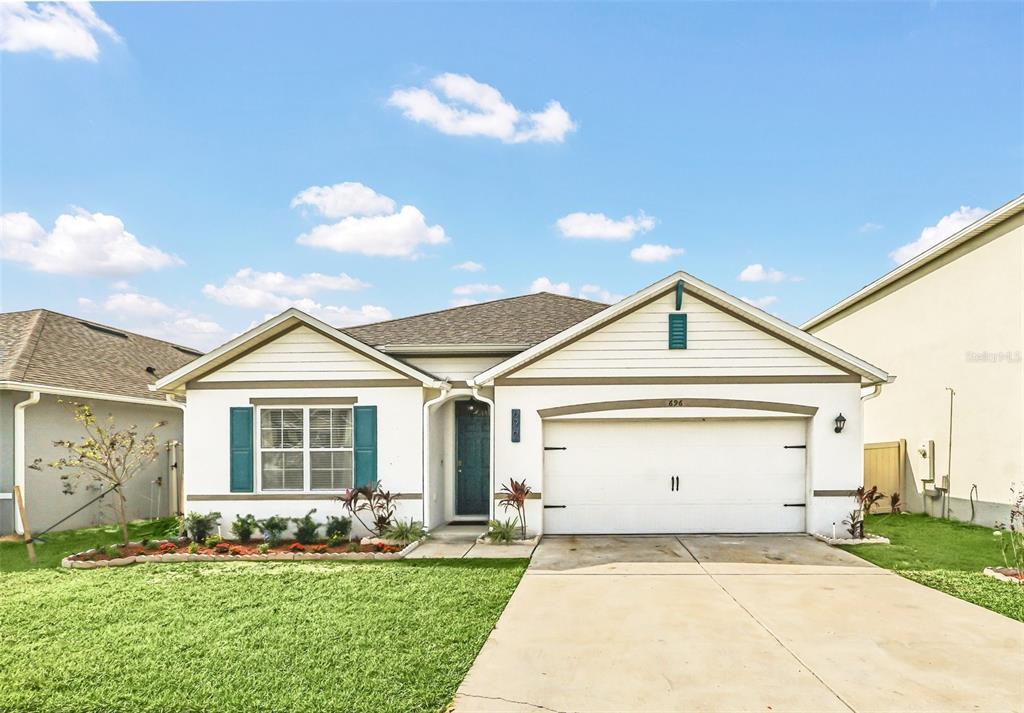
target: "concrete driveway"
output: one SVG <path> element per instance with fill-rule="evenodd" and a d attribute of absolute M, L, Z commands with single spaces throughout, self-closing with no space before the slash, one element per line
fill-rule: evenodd
<path fill-rule="evenodd" d="M 548 537 L 539 545 L 528 570 L 456 696 L 454 708 L 458 713 L 481 711 L 932 711 L 1022 711 L 1024 696 L 1024 624 L 916 584 L 806 536 Z"/>

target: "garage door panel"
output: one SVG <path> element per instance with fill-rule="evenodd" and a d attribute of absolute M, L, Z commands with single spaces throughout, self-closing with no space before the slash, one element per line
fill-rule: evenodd
<path fill-rule="evenodd" d="M 803 444 L 805 425 L 802 420 L 750 419 L 731 421 L 558 421 L 545 424 L 545 446 L 559 449 L 545 452 L 545 531 L 551 534 L 741 532 L 795 532 L 804 530 L 805 450 L 783 447 Z"/>

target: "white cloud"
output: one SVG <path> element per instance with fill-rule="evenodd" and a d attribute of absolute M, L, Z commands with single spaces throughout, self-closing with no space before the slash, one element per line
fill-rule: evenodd
<path fill-rule="evenodd" d="M 785 281 L 788 276 L 783 272 L 773 268 L 766 268 L 761 264 L 751 264 L 742 270 L 738 277 L 739 281 L 750 282 L 764 282 L 777 283 Z"/>
<path fill-rule="evenodd" d="M 469 272 L 476 272 L 484 270 L 484 266 L 482 264 L 472 261 L 466 261 L 452 267 L 453 270 L 457 270 Z"/>
<path fill-rule="evenodd" d="M 177 311 L 156 298 L 132 292 L 110 294 L 103 304 L 105 310 L 125 316 L 163 318 L 174 315 Z"/>
<path fill-rule="evenodd" d="M 753 306 L 761 309 L 765 309 L 778 301 L 779 297 L 771 295 L 757 298 L 740 297 L 743 301 Z"/>
<path fill-rule="evenodd" d="M 619 220 L 612 219 L 602 213 L 587 213 L 579 212 L 571 213 L 559 219 L 556 223 L 557 227 L 564 236 L 572 238 L 612 240 L 629 240 L 639 233 L 645 233 L 653 229 L 656 224 L 656 220 L 640 211 L 637 216 L 626 216 Z"/>
<path fill-rule="evenodd" d="M 0 50 L 10 52 L 26 52 L 39 51 L 48 52 L 56 59 L 76 58 L 96 61 L 101 50 L 95 38 L 98 33 L 117 41 L 121 40 L 114 29 L 98 17 L 93 8 L 88 2 L 63 3 L 35 3 L 33 7 L 24 2 L 0 2 Z"/>
<path fill-rule="evenodd" d="M 917 240 L 901 246 L 890 253 L 890 258 L 898 264 L 902 264 L 939 243 L 985 216 L 989 211 L 975 207 L 961 206 L 958 210 L 943 217 L 934 225 L 924 228 L 921 232 Z"/>
<path fill-rule="evenodd" d="M 680 256 L 685 252 L 683 248 L 675 248 L 667 245 L 657 244 L 645 244 L 631 250 L 630 255 L 633 261 L 648 263 L 665 262 L 676 256 Z"/>
<path fill-rule="evenodd" d="M 485 295 L 494 295 L 501 294 L 504 290 L 500 285 L 483 283 L 474 283 L 457 286 L 452 291 L 453 294 L 459 296 L 466 296 L 482 294 Z"/>
<path fill-rule="evenodd" d="M 458 298 L 450 300 L 450 307 L 459 307 L 471 305 L 480 303 L 478 302 L 480 301 L 475 299 L 466 297 Z"/>
<path fill-rule="evenodd" d="M 189 310 L 171 306 L 154 297 L 134 292 L 121 292 L 108 295 L 102 304 L 102 310 L 124 324 L 125 329 L 186 346 L 209 349 L 226 340 L 225 329 L 216 322 L 202 315 L 195 314 Z M 97 310 L 96 302 L 87 298 L 78 298 L 79 305 L 88 310 Z"/>
<path fill-rule="evenodd" d="M 610 304 L 616 303 L 622 300 L 624 296 L 620 294 L 613 293 L 599 285 L 585 284 L 580 288 L 579 295 L 580 297 Z"/>
<path fill-rule="evenodd" d="M 884 229 L 884 225 L 877 223 L 871 222 L 867 222 L 858 227 L 858 232 L 863 234 L 872 233 L 880 231 Z"/>
<path fill-rule="evenodd" d="M 292 209 L 303 205 L 311 206 L 318 212 L 328 218 L 343 218 L 353 216 L 369 216 L 388 215 L 394 213 L 396 209 L 395 201 L 358 182 L 344 182 L 330 186 L 312 186 L 300 192 L 291 202 Z"/>
<path fill-rule="evenodd" d="M 532 282 L 529 290 L 531 293 L 546 292 L 562 295 L 570 295 L 572 291 L 570 284 L 567 282 L 554 283 L 547 277 L 539 277 Z"/>
<path fill-rule="evenodd" d="M 52 231 L 47 233 L 40 224 L 25 212 L 9 213 L 0 216 L 0 259 L 22 263 L 37 271 L 58 274 L 114 276 L 135 274 L 183 264 L 182 260 L 159 249 L 141 244 L 135 236 L 125 230 L 124 223 L 115 216 L 78 210 L 74 215 L 64 213 L 58 217 Z"/>
<path fill-rule="evenodd" d="M 309 299 L 303 299 L 294 301 L 287 306 L 293 307 L 324 321 L 336 327 L 344 327 L 390 319 L 393 315 L 386 307 L 375 305 L 363 305 L 357 308 L 350 308 L 346 306 L 323 305 Z M 265 320 L 276 315 L 272 313 L 265 315 Z"/>
<path fill-rule="evenodd" d="M 459 136 L 483 136 L 498 139 L 506 143 L 541 142 L 562 142 L 567 134 L 575 130 L 576 126 L 569 114 L 558 101 L 550 101 L 541 112 L 523 112 L 506 100 L 496 88 L 465 75 L 445 73 L 431 79 L 432 89 L 418 88 L 396 90 L 389 98 L 389 104 L 402 110 L 405 117 L 414 121 L 428 124 L 444 134 Z"/>

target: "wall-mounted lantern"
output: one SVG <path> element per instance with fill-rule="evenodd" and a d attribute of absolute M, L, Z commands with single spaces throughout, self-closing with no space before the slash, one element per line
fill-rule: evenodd
<path fill-rule="evenodd" d="M 837 434 L 841 433 L 844 429 L 847 420 L 841 412 L 835 419 L 835 426 L 834 430 Z"/>

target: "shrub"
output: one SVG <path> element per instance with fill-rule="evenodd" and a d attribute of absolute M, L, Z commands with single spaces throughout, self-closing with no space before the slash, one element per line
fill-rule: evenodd
<path fill-rule="evenodd" d="M 346 543 L 349 539 L 347 537 L 335 534 L 327 538 L 327 542 L 328 546 L 332 547 L 339 546 Z"/>
<path fill-rule="evenodd" d="M 320 525 L 312 519 L 312 514 L 316 512 L 315 507 L 300 518 L 292 518 L 292 522 L 295 522 L 296 540 L 300 543 L 306 545 L 315 543 L 318 539 L 317 534 Z"/>
<path fill-rule="evenodd" d="M 271 516 L 259 522 L 259 526 L 263 533 L 266 541 L 273 545 L 279 544 L 283 534 L 288 529 L 288 519 L 280 516 Z"/>
<path fill-rule="evenodd" d="M 288 548 L 290 552 L 297 553 L 306 552 L 306 546 L 300 542 L 293 542 Z"/>
<path fill-rule="evenodd" d="M 257 519 L 251 514 L 237 515 L 231 526 L 231 530 L 236 536 L 240 542 L 245 543 L 249 542 L 253 534 L 259 526 Z"/>
<path fill-rule="evenodd" d="M 229 553 L 231 546 L 229 543 L 222 541 L 218 541 L 213 547 L 214 552 L 218 554 L 225 554 Z"/>
<path fill-rule="evenodd" d="M 151 543 L 149 539 L 147 538 L 143 538 L 140 542 L 141 547 L 145 550 L 145 549 L 149 549 Z"/>
<path fill-rule="evenodd" d="M 177 544 L 170 542 L 165 542 L 159 545 L 158 549 L 160 553 L 167 554 L 175 553 L 177 550 Z"/>
<path fill-rule="evenodd" d="M 206 514 L 202 514 L 194 512 L 190 512 L 184 519 L 184 527 L 190 538 L 193 542 L 202 542 L 213 533 L 221 517 L 220 512 L 214 512 Z"/>
<path fill-rule="evenodd" d="M 338 498 L 342 503 L 343 507 L 362 524 L 364 528 L 379 536 L 385 531 L 392 526 L 397 508 L 395 504 L 398 498 L 399 494 L 384 490 L 379 483 L 375 486 L 368 485 L 348 491 L 345 495 Z M 360 512 L 369 512 L 372 524 L 368 525 L 360 516 Z"/>
<path fill-rule="evenodd" d="M 522 539 L 526 539 L 526 501 L 532 492 L 532 488 L 526 484 L 525 480 L 519 481 L 510 478 L 509 484 L 503 485 L 501 489 L 503 496 L 499 503 L 506 511 L 511 508 L 515 510 L 517 514 L 517 521 L 519 525 Z"/>
<path fill-rule="evenodd" d="M 325 528 L 325 534 L 328 539 L 334 538 L 338 542 L 348 538 L 351 532 L 351 527 L 352 523 L 351 518 L 346 517 L 328 516 Z"/>
<path fill-rule="evenodd" d="M 208 548 L 214 548 L 224 540 L 219 535 L 211 535 L 203 540 L 203 545 Z"/>
<path fill-rule="evenodd" d="M 245 549 L 238 545 L 232 545 L 229 549 L 229 554 L 235 556 L 239 556 L 245 554 Z"/>
<path fill-rule="evenodd" d="M 425 535 L 425 531 L 421 522 L 409 519 L 397 521 L 385 531 L 384 536 L 389 539 L 408 543 L 421 538 Z"/>
<path fill-rule="evenodd" d="M 489 520 L 488 527 L 487 537 L 492 543 L 503 544 L 507 544 L 511 543 L 515 540 L 518 527 L 517 522 L 509 519 L 503 522 L 496 520 Z"/>
<path fill-rule="evenodd" d="M 188 547 L 188 554 L 198 554 L 199 546 L 197 542 L 191 542 Z"/>
<path fill-rule="evenodd" d="M 258 554 L 267 554 L 270 549 L 270 545 L 267 543 L 261 543 L 256 547 Z"/>
<path fill-rule="evenodd" d="M 350 542 L 347 548 L 348 552 L 354 553 L 359 551 L 359 544 L 355 542 Z"/>

